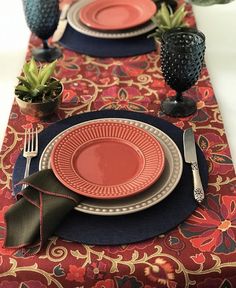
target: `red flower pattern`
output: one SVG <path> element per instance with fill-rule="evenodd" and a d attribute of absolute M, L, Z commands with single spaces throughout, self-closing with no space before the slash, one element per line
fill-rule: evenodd
<path fill-rule="evenodd" d="M 93 279 L 102 279 L 104 274 L 105 274 L 106 270 L 106 264 L 100 261 L 101 262 L 95 263 L 97 262 L 90 263 L 92 264 L 88 266 L 87 269 L 86 275 L 90 278 Z"/>
<path fill-rule="evenodd" d="M 223 253 L 228 254 L 236 250 L 236 196 L 221 196 L 221 203 L 219 203 L 219 196 L 208 195 L 207 202 L 207 209 L 203 208 L 199 208 L 187 221 L 180 226 L 180 231 L 185 237 L 190 238 L 190 241 L 194 247 L 199 249 L 202 252 L 208 252 Z M 222 207 L 219 211 L 218 207 Z"/>
<path fill-rule="evenodd" d="M 72 90 L 67 90 L 65 89 L 62 96 L 62 103 L 70 103 L 74 102 L 77 103 L 78 101 L 77 96 L 77 94 L 74 90 L 70 89 Z"/>
<path fill-rule="evenodd" d="M 162 258 L 156 258 L 155 263 L 156 264 L 151 267 L 146 267 L 144 271 L 145 275 L 153 282 L 158 283 L 162 285 L 164 285 L 164 287 L 173 288 L 177 287 L 177 283 L 173 280 L 175 279 L 174 269 L 171 264 L 164 259 Z"/>
<path fill-rule="evenodd" d="M 191 259 L 197 264 L 203 264 L 205 261 L 206 260 L 204 254 L 202 253 L 198 253 L 200 254 L 195 254 L 194 256 L 190 256 Z"/>
<path fill-rule="evenodd" d="M 82 283 L 84 282 L 85 270 L 85 268 L 76 266 L 77 265 L 69 265 L 69 272 L 66 277 L 66 279 L 70 281 L 74 281 Z"/>
<path fill-rule="evenodd" d="M 201 99 L 204 103 L 208 105 L 213 103 L 214 97 L 214 92 L 211 86 L 207 87 L 198 86 L 197 89 L 197 93 L 199 93 L 201 97 Z"/>
<path fill-rule="evenodd" d="M 32 116 L 30 115 L 25 115 L 26 121 L 31 122 L 29 123 L 36 123 L 40 122 L 40 119 Z M 31 128 L 33 128 L 33 125 L 31 125 L 33 124 L 29 125 L 28 129 Z"/>

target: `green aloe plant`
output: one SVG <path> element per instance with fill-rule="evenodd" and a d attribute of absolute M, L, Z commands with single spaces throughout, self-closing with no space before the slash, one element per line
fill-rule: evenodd
<path fill-rule="evenodd" d="M 187 25 L 184 23 L 184 19 L 187 13 L 185 10 L 185 4 L 182 4 L 174 13 L 170 7 L 169 7 L 164 3 L 162 3 L 160 8 L 156 14 L 152 17 L 152 21 L 156 24 L 157 28 L 154 33 L 153 33 L 147 36 L 150 37 L 155 37 L 159 38 L 162 34 L 164 32 L 170 29 L 175 28 L 181 27 L 185 27 Z"/>
<path fill-rule="evenodd" d="M 42 102 L 44 103 L 49 101 L 57 96 L 61 89 L 61 85 L 59 81 L 52 77 L 55 70 L 57 60 L 49 64 L 42 65 L 38 66 L 33 58 L 30 61 L 25 63 L 23 67 L 23 71 L 22 75 L 18 77 L 19 83 L 15 89 L 15 94 L 22 100 L 28 102 L 35 103 Z"/>

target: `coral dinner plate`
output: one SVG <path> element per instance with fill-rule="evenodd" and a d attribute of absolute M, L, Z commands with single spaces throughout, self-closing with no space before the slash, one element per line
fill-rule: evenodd
<path fill-rule="evenodd" d="M 128 29 L 118 30 L 98 30 L 91 28 L 80 21 L 79 15 L 79 11 L 85 6 L 94 1 L 92 0 L 81 0 L 79 1 L 75 1 L 75 3 L 69 8 L 67 18 L 70 25 L 74 29 L 79 32 L 85 35 L 98 38 L 105 39 L 123 39 L 137 36 L 142 35 L 149 32 L 155 28 L 156 27 L 155 23 L 154 23 L 150 20 L 141 25 Z"/>
<path fill-rule="evenodd" d="M 137 26 L 142 24 L 148 21 L 155 14 L 156 10 L 156 6 L 153 1 L 149 0 L 96 0 L 91 3 L 85 6 L 80 10 L 79 15 L 80 21 L 89 27 L 100 30 L 118 30 L 125 29 Z"/>
<path fill-rule="evenodd" d="M 156 181 L 160 176 L 164 168 L 165 160 L 164 153 L 162 147 L 157 139 L 147 132 L 137 127 L 128 124 L 112 122 L 98 122 L 83 125 L 75 128 L 67 133 L 58 141 L 53 149 L 51 156 L 51 165 L 55 175 L 65 186 L 77 193 L 94 198 L 110 199 L 128 197 L 142 191 Z"/>

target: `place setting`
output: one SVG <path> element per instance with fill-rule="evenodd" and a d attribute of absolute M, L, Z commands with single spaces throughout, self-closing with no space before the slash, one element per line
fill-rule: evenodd
<path fill-rule="evenodd" d="M 150 0 L 141 1 L 107 0 L 97 1 L 83 0 L 74 3 L 68 8 L 67 17 L 68 24 L 62 36 L 59 41 L 60 44 L 75 51 L 92 56 L 105 57 L 123 57 L 139 55 L 150 52 L 155 50 L 155 41 L 147 37 L 148 33 L 155 28 L 155 24 L 151 20 L 157 10 L 156 5 Z"/>
<path fill-rule="evenodd" d="M 148 115 L 127 111 L 104 110 L 76 115 L 60 121 L 50 126 L 38 135 L 38 155 L 32 158 L 30 168 L 30 176 L 22 181 L 25 164 L 25 159 L 22 153 L 18 158 L 15 164 L 13 175 L 13 189 L 18 201 L 19 208 L 7 214 L 6 219 L 21 219 L 23 210 L 32 209 L 31 214 L 37 216 L 38 210 L 42 210 L 44 216 L 34 218 L 23 222 L 27 227 L 31 225 L 41 227 L 40 249 L 52 233 L 64 239 L 92 245 L 115 245 L 132 243 L 142 241 L 161 234 L 175 227 L 187 218 L 198 206 L 198 200 L 194 194 L 191 165 L 184 160 L 183 131 L 167 121 Z M 200 149 L 196 144 L 196 153 L 203 190 L 207 187 L 208 177 L 206 160 Z M 7 245 L 19 246 L 21 237 L 10 235 Z M 28 185 L 22 193 L 22 184 Z M 35 239 L 35 235 L 26 235 L 31 239 Z"/>
<path fill-rule="evenodd" d="M 145 33 L 149 32 L 155 28 L 155 24 L 151 21 L 151 17 L 155 14 L 157 9 L 155 3 L 148 0 L 140 1 L 142 0 L 136 1 L 114 0 L 115 1 L 105 0 L 100 1 L 83 0 L 74 3 L 69 9 L 67 13 L 68 22 L 74 29 L 87 35 L 99 38 L 112 39 L 119 39 L 138 36 Z"/>
<path fill-rule="evenodd" d="M 138 55 L 155 51 L 156 47 L 154 39 L 146 37 L 157 25 L 150 19 L 157 13 L 157 8 L 155 4 L 152 0 L 126 1 L 128 0 L 85 0 L 75 1 L 70 4 L 64 4 L 59 17 L 59 5 L 58 1 L 49 2 L 45 1 L 43 2 L 39 1 L 31 3 L 31 0 L 26 0 L 24 3 L 24 10 L 27 24 L 31 31 L 41 39 L 43 43 L 43 48 L 38 47 L 33 49 L 33 55 L 37 61 L 52 61 L 62 56 L 60 48 L 53 44 L 56 42 L 68 49 L 91 56 L 98 57 L 125 57 Z M 50 38 L 51 47 L 48 44 L 48 38 Z M 48 14 L 43 13 L 46 10 Z"/>

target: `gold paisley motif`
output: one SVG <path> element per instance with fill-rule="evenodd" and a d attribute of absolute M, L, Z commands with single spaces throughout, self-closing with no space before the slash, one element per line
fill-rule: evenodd
<path fill-rule="evenodd" d="M 15 259 L 11 258 L 10 259 L 10 264 L 12 264 L 11 268 L 7 271 L 5 272 L 0 274 L 0 278 L 10 276 L 17 277 L 17 274 L 21 272 L 29 272 L 30 277 L 32 277 L 32 272 L 37 273 L 45 277 L 45 278 L 47 282 L 47 286 L 50 287 L 51 284 L 59 288 L 63 288 L 62 284 L 56 279 L 53 277 L 54 275 L 43 270 L 38 267 L 38 264 L 34 263 L 36 264 L 29 266 L 17 266 L 17 262 Z"/>
<path fill-rule="evenodd" d="M 46 254 L 43 256 L 38 257 L 41 259 L 47 259 L 52 262 L 60 262 L 64 260 L 68 255 L 68 251 L 66 247 L 62 246 L 55 246 L 57 241 L 58 237 L 51 237 L 48 245 L 47 246 L 46 250 Z"/>

